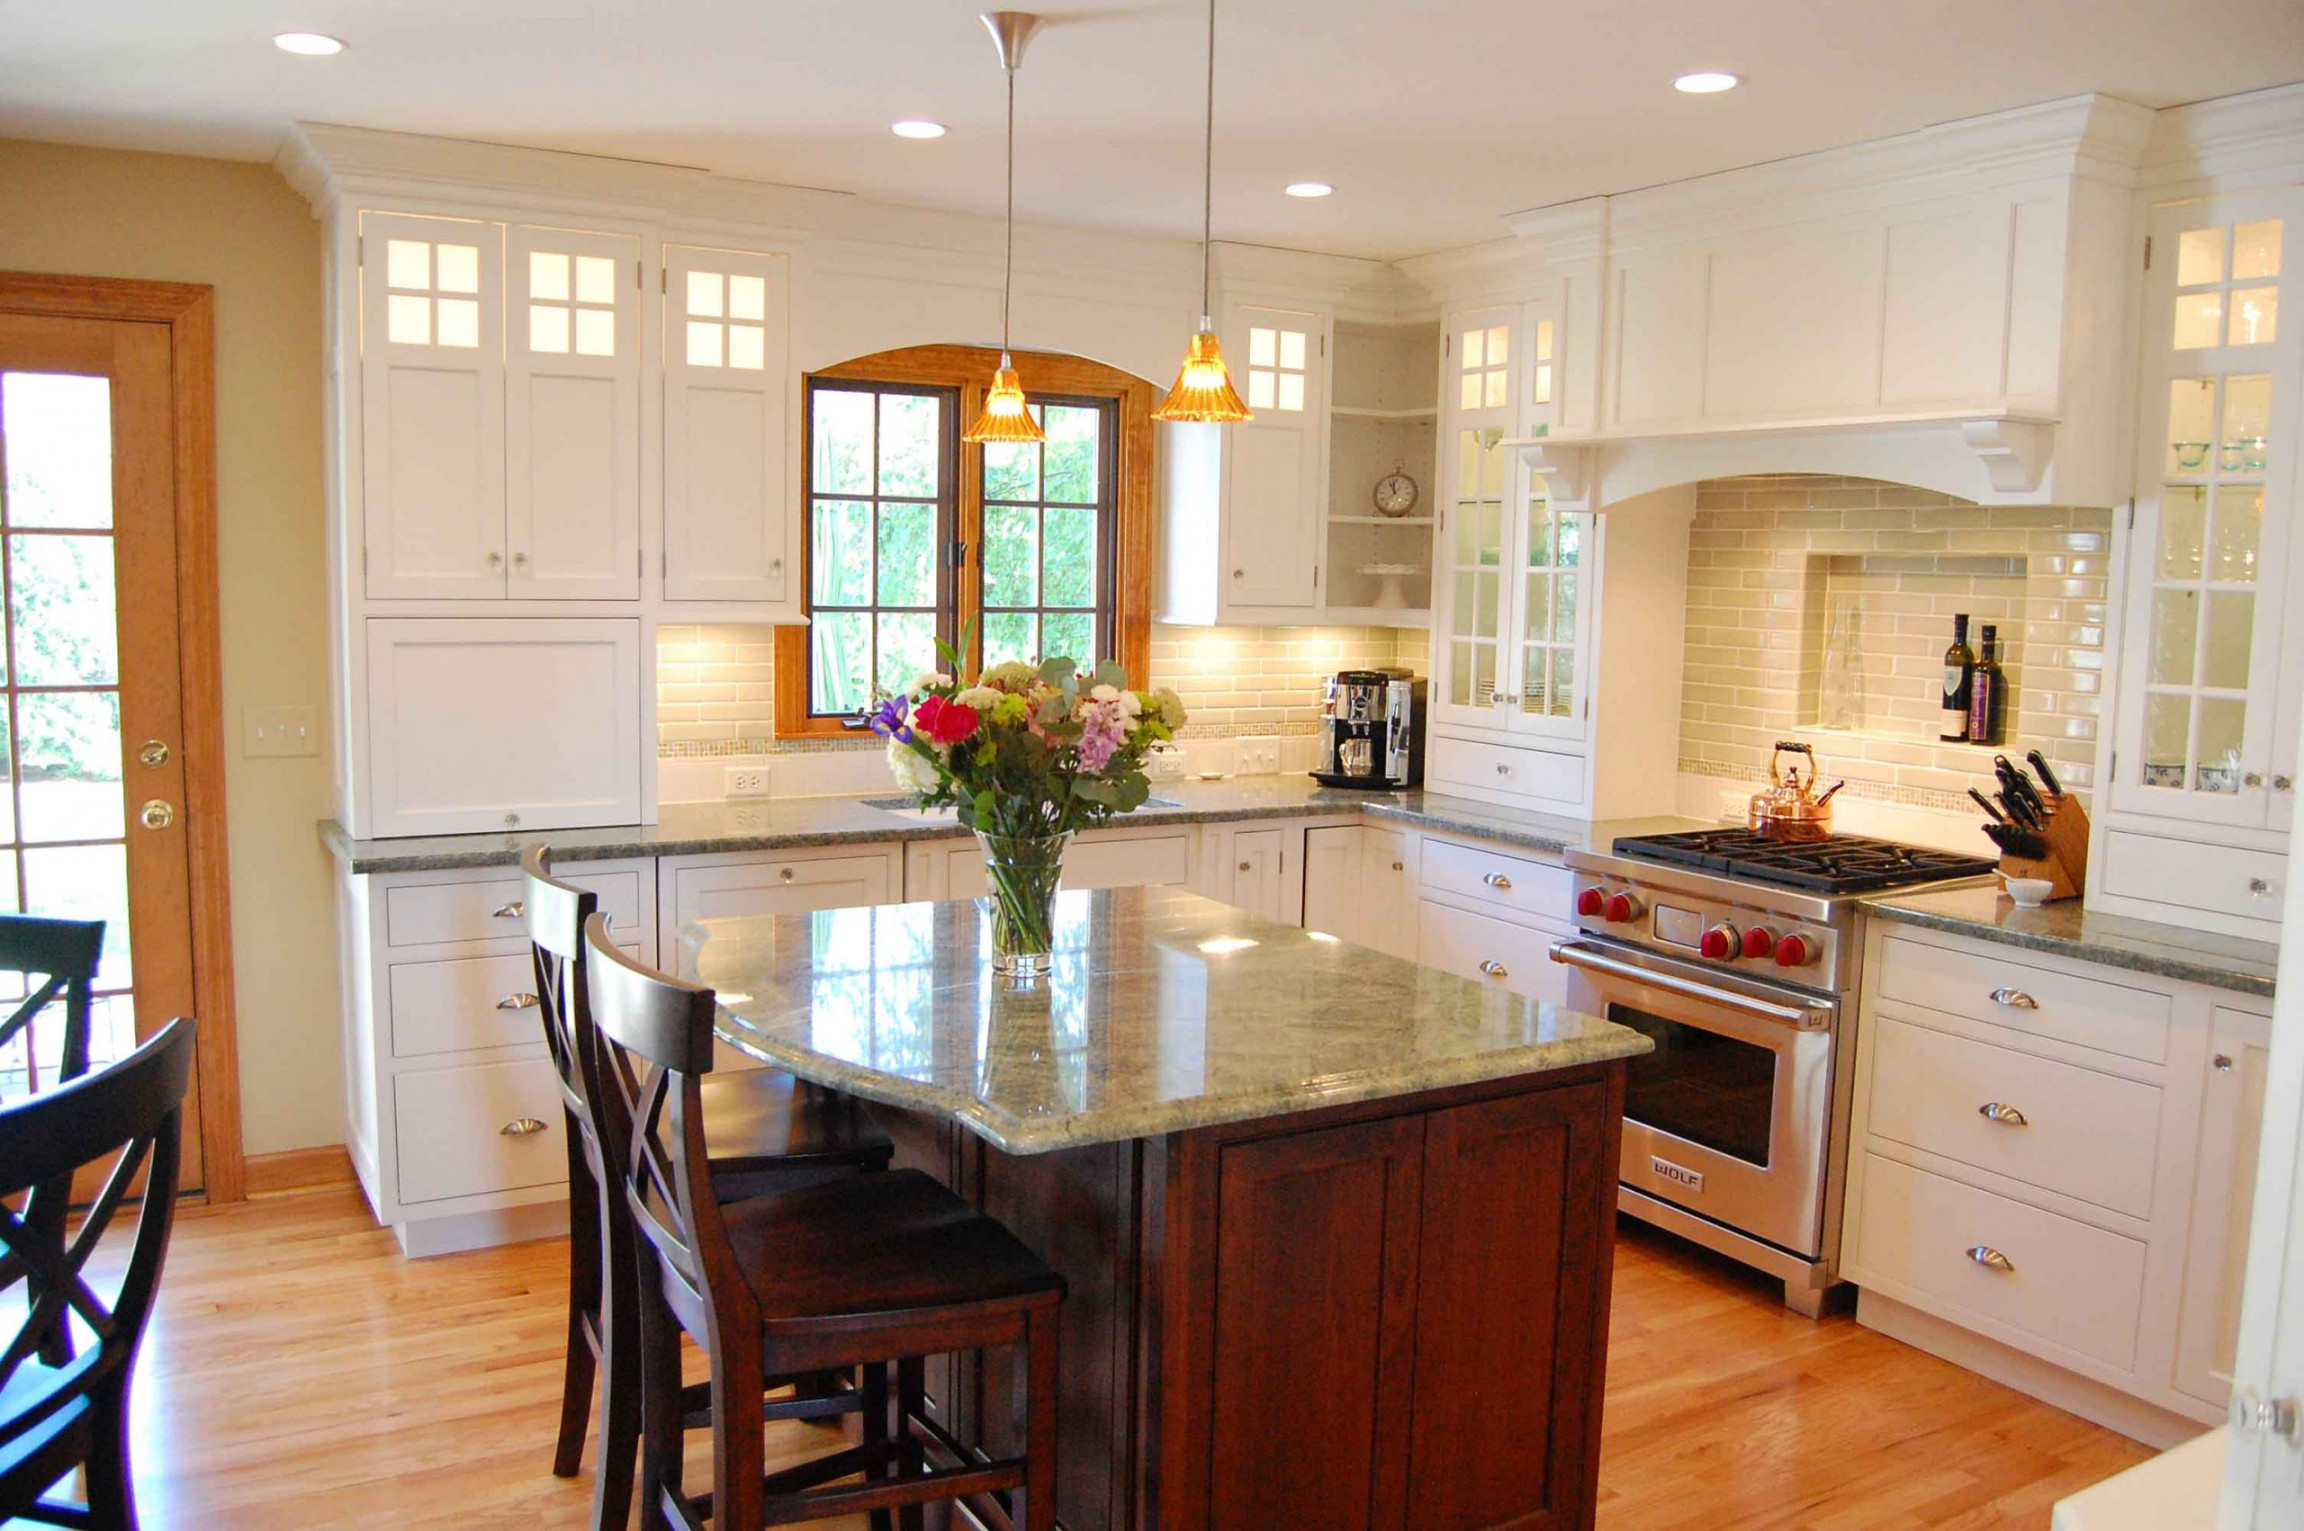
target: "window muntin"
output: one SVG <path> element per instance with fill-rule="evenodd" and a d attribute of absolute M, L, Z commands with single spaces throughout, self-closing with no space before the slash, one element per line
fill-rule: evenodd
<path fill-rule="evenodd" d="M 476 349 L 480 342 L 480 249 L 476 244 L 391 237 L 386 240 L 386 339 L 393 344 Z"/>
<path fill-rule="evenodd" d="M 1509 390 L 1510 333 L 1508 324 L 1466 329 L 1458 335 L 1459 380 L 1459 407 L 1466 410 L 1499 407 L 1507 405 Z"/>
<path fill-rule="evenodd" d="M 1252 325 L 1249 332 L 1249 355 L 1248 359 L 1249 407 L 1253 410 L 1304 411 L 1306 402 L 1309 338 L 1306 331 Z"/>
<path fill-rule="evenodd" d="M 616 262 L 612 257 L 533 249 L 529 254 L 528 305 L 528 349 L 537 353 L 614 357 L 616 349 Z"/>
<path fill-rule="evenodd" d="M 982 453 L 980 571 L 983 664 L 1068 656 L 1085 668 L 1114 655 L 1112 525 L 1116 499 L 1116 405 L 1110 400 L 1049 398 L 1033 400 L 1028 407 L 1048 438 L 1042 443 L 987 443 Z"/>
<path fill-rule="evenodd" d="M 685 359 L 690 366 L 756 371 L 764 370 L 766 351 L 766 280 L 761 275 L 692 269 L 687 272 L 682 296 L 685 315 Z"/>

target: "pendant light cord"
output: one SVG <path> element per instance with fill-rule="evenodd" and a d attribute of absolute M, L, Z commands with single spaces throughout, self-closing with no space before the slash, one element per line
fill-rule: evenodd
<path fill-rule="evenodd" d="M 1210 278 L 1212 227 L 1213 103 L 1215 63 L 1216 0 L 1209 0 L 1208 9 L 1204 138 L 1203 294 L 1202 330 L 1210 329 L 1212 322 L 1210 307 L 1211 285 Z"/>
<path fill-rule="evenodd" d="M 1007 80 L 1006 187 L 1006 247 L 1004 269 L 1002 312 L 1003 334 L 1003 366 L 1010 348 L 1010 308 L 1013 278 L 1014 178 L 1014 138 L 1015 68 L 1011 65 L 1005 69 Z"/>

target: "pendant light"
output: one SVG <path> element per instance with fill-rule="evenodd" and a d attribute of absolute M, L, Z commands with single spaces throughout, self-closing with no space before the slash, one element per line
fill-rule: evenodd
<path fill-rule="evenodd" d="M 1029 13 L 1002 11 L 979 16 L 993 37 L 1007 81 L 1007 251 L 1003 286 L 1001 359 L 981 416 L 962 434 L 964 442 L 1044 442 L 1044 433 L 1031 416 L 1009 352 L 1010 309 L 1012 301 L 1013 276 L 1015 75 L 1026 43 L 1040 24 L 1040 17 Z"/>
<path fill-rule="evenodd" d="M 1208 18 L 1206 114 L 1204 124 L 1203 296 L 1199 331 L 1194 335 L 1174 387 L 1153 413 L 1153 419 L 1172 422 L 1229 423 L 1253 420 L 1252 414 L 1233 387 L 1213 326 L 1210 299 L 1210 248 L 1212 224 L 1213 101 L 1215 36 L 1215 0 L 1209 0 Z"/>

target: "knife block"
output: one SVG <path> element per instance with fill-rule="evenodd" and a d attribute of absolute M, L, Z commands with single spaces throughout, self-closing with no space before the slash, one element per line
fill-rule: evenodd
<path fill-rule="evenodd" d="M 2049 847 L 2046 858 L 2026 858 L 2003 853 L 1998 868 L 2004 876 L 2045 879 L 2052 883 L 2050 902 L 2079 896 L 2084 892 L 2091 826 L 2078 800 L 2068 795 L 2056 798 L 2042 835 Z"/>

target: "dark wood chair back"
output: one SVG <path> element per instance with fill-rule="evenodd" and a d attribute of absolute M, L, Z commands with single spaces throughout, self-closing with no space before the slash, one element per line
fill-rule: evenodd
<path fill-rule="evenodd" d="M 35 1018 L 61 995 L 64 1003 L 64 1021 L 56 1083 L 69 1082 L 88 1071 L 94 978 L 99 968 L 105 921 L 76 921 L 25 915 L 0 915 L 0 971 L 22 974 L 27 995 L 0 1024 L 0 1052 L 22 1035 L 29 1087 L 36 1092 L 41 1087 L 33 1038 Z"/>
<path fill-rule="evenodd" d="M 135 1521 L 127 1455 L 127 1400 L 133 1365 L 156 1295 L 178 1190 L 181 1112 L 193 1067 L 195 1025 L 178 1018 L 126 1059 L 0 1110 L 0 1310 L 23 1314 L 0 1357 L 0 1516 L 40 1515 L 41 1496 L 75 1466 L 87 1465 L 89 1507 L 75 1523 L 132 1527 Z M 68 1245 L 48 1238 L 39 1222 L 43 1201 L 69 1192 L 75 1170 L 108 1162 L 109 1174 Z M 124 1265 L 107 1296 L 89 1261 L 132 1195 L 140 1197 Z M 44 1359 L 75 1326 L 83 1340 L 60 1365 Z M 21 1212 L 4 1204 L 21 1193 L 26 1197 Z"/>
<path fill-rule="evenodd" d="M 523 855 L 525 917 L 534 960 L 536 991 L 545 1040 L 573 1126 L 588 1133 L 592 1129 L 589 1082 L 593 1065 L 589 999 L 585 983 L 584 923 L 597 911 L 597 893 L 554 878 L 549 871 L 549 847 L 533 846 Z M 598 1158 L 596 1144 L 590 1157 Z"/>
<path fill-rule="evenodd" d="M 595 913 L 585 924 L 590 1010 L 600 1043 L 594 1118 L 601 1135 L 628 1145 L 619 1165 L 622 1188 L 634 1223 L 651 1248 L 663 1277 L 662 1296 L 682 1326 L 712 1353 L 723 1325 L 759 1325 L 759 1315 L 738 1270 L 711 1182 L 700 1083 L 713 1066 L 714 992 L 635 963 L 612 943 L 605 918 Z"/>

